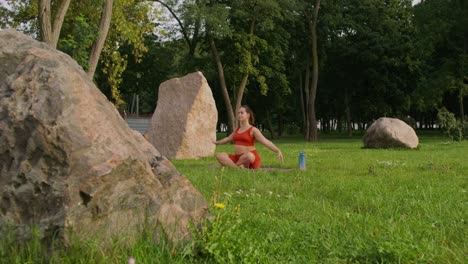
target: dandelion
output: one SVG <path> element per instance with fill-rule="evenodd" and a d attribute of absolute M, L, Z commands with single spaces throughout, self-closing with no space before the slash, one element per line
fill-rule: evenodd
<path fill-rule="evenodd" d="M 214 205 L 216 208 L 223 209 L 225 208 L 225 205 L 221 203 L 215 203 L 215 205 Z"/>
<path fill-rule="evenodd" d="M 224 172 L 225 167 L 223 165 L 221 168 L 221 172 Z"/>
<path fill-rule="evenodd" d="M 129 258 L 128 259 L 128 264 L 135 264 L 135 258 L 131 257 Z"/>

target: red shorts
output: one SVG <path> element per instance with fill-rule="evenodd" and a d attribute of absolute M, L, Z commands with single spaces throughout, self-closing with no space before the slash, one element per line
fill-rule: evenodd
<path fill-rule="evenodd" d="M 251 153 L 254 154 L 255 158 L 254 162 L 249 164 L 244 164 L 244 166 L 249 168 L 252 169 L 256 169 L 260 168 L 261 164 L 261 159 L 257 151 L 256 150 L 252 150 Z M 231 155 L 233 154 L 228 154 L 229 158 L 235 163 L 237 163 L 237 162 L 243 154 L 239 154 Z"/>

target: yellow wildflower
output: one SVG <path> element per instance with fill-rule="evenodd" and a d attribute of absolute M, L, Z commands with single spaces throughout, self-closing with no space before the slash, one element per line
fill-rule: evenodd
<path fill-rule="evenodd" d="M 225 205 L 221 203 L 215 203 L 215 207 L 216 207 L 220 209 L 224 209 L 225 207 Z"/>

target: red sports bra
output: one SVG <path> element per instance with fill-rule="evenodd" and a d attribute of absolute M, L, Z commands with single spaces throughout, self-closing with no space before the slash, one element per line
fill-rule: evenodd
<path fill-rule="evenodd" d="M 250 135 L 250 133 L 253 128 L 253 126 L 252 126 L 244 132 L 240 133 L 238 133 L 239 128 L 236 129 L 234 134 L 233 139 L 235 145 L 250 146 L 254 146 L 254 137 Z"/>

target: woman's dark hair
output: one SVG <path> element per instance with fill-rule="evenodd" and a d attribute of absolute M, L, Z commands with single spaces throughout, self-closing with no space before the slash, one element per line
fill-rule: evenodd
<path fill-rule="evenodd" d="M 247 111 L 245 112 L 248 113 L 250 115 L 249 120 L 249 124 L 253 125 L 255 122 L 255 120 L 253 112 L 250 108 L 250 107 L 246 105 L 242 105 L 241 108 L 243 108 Z"/>

